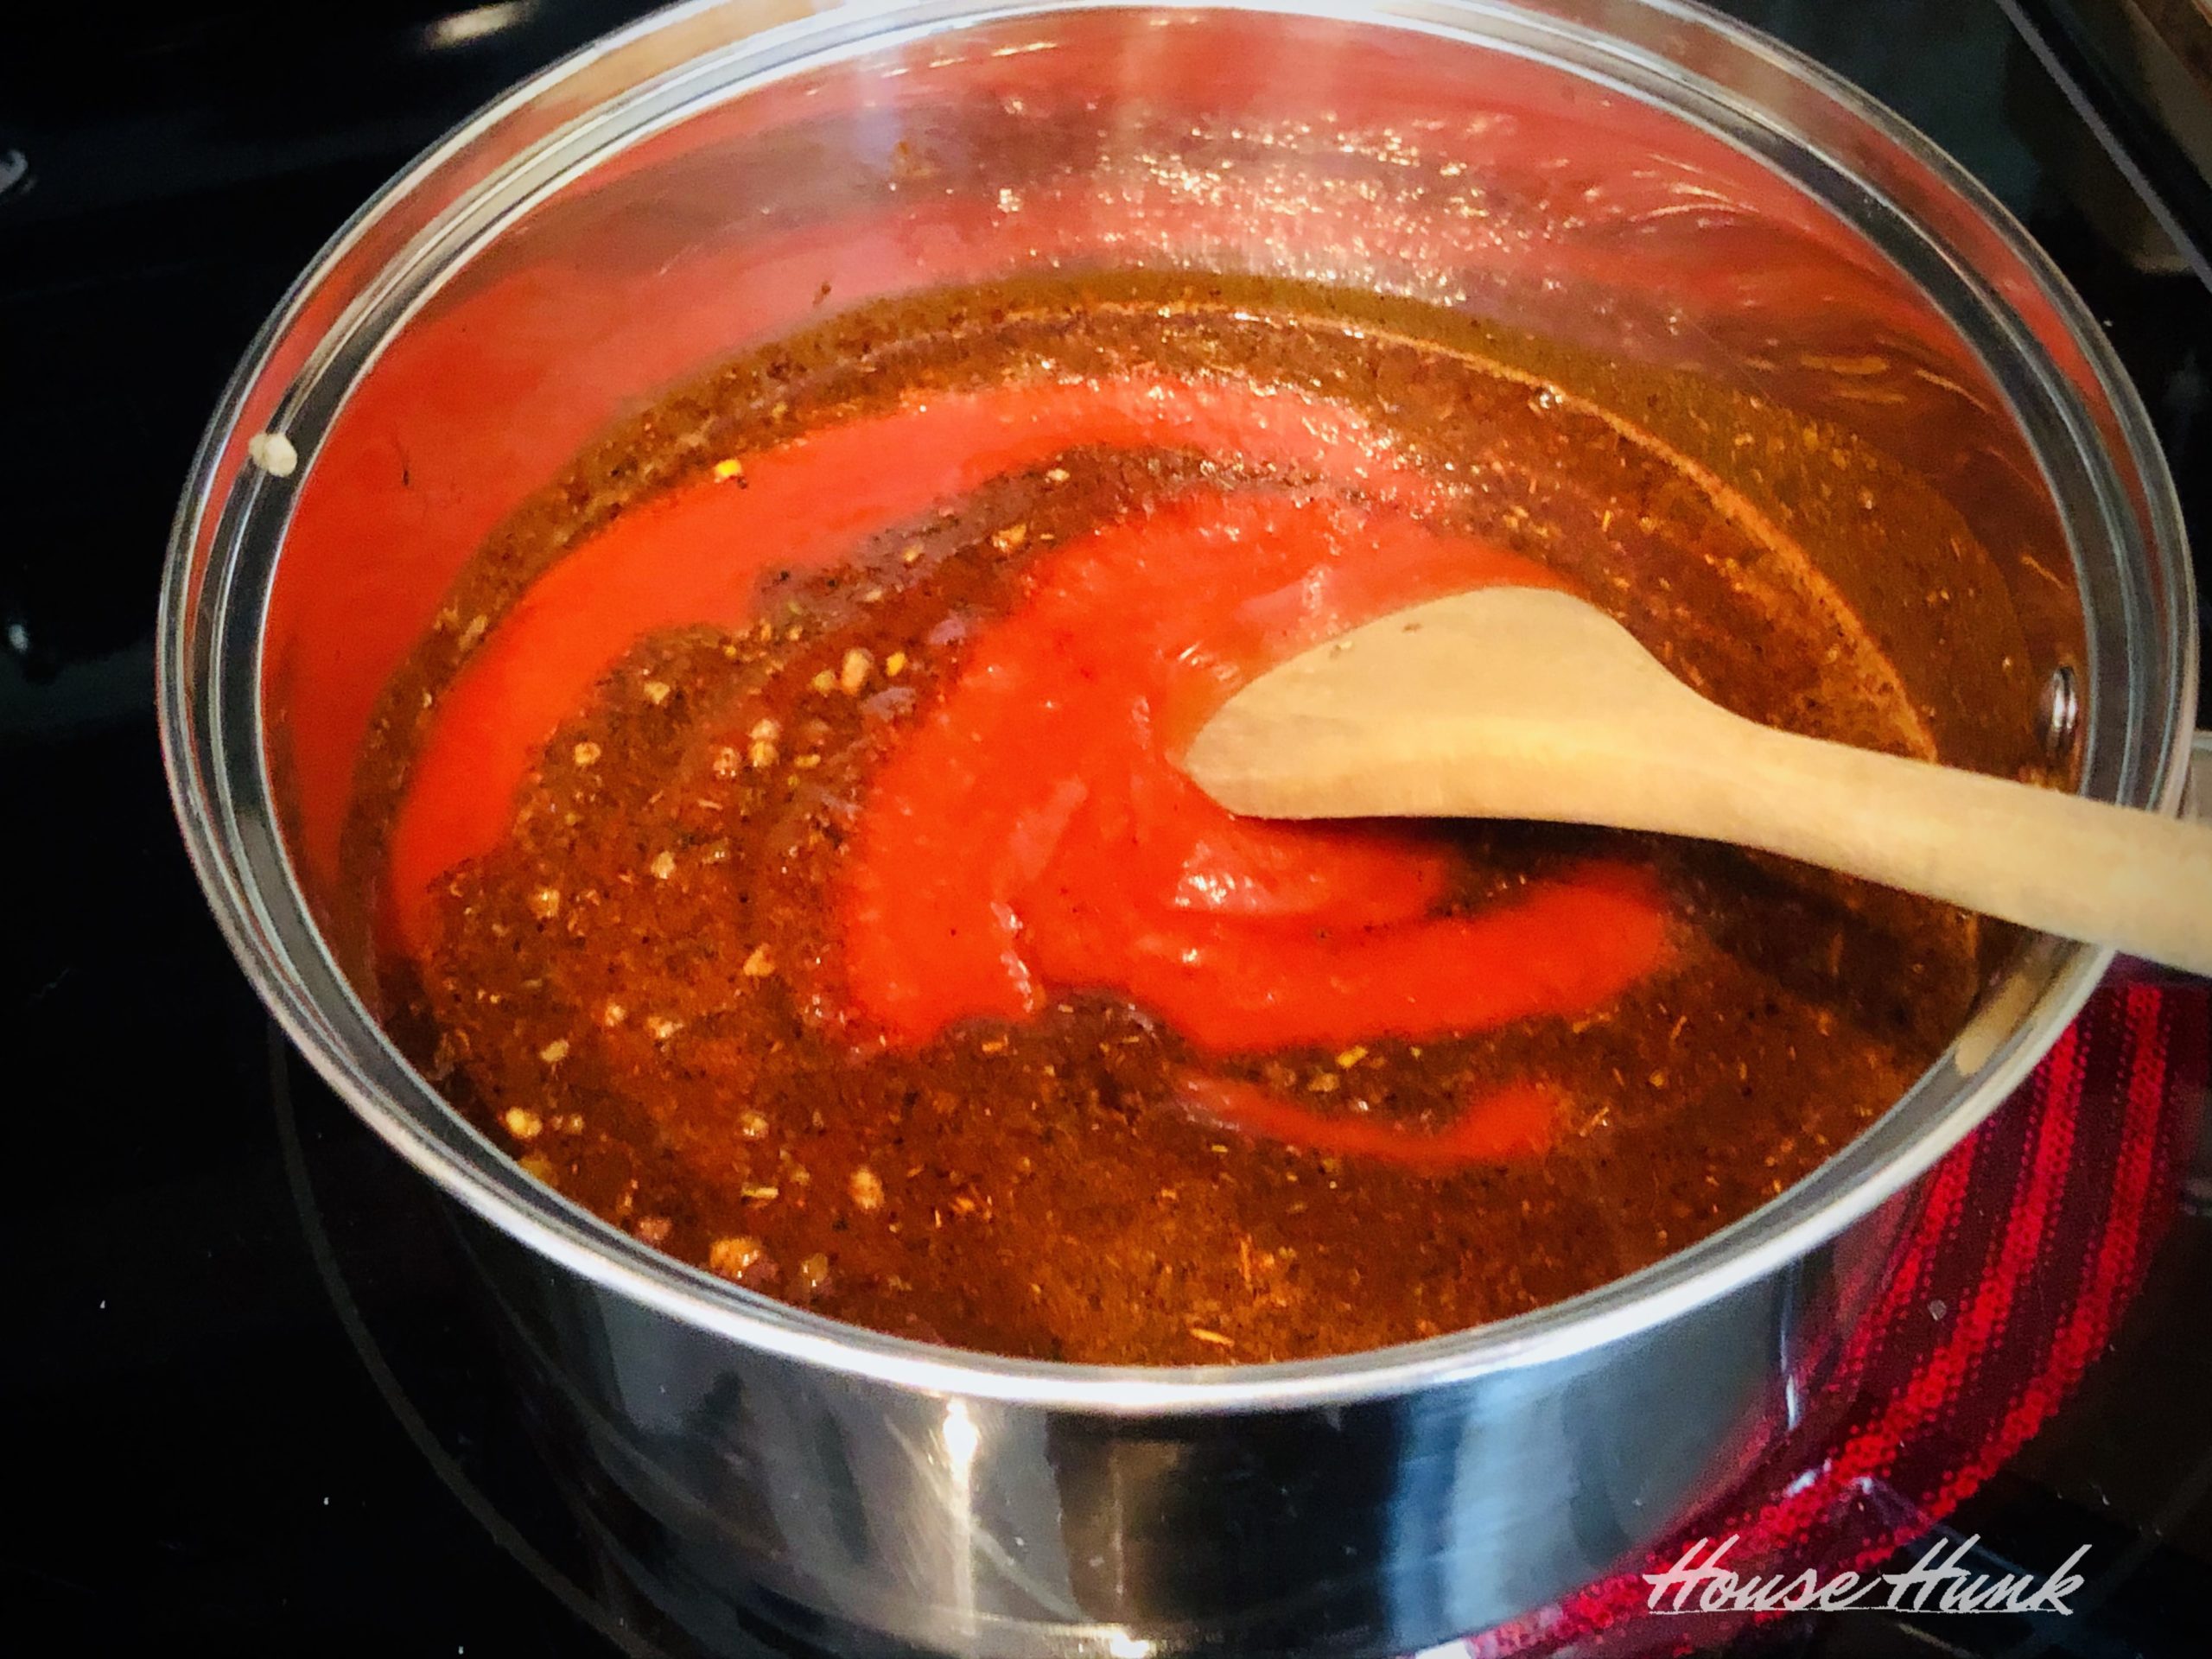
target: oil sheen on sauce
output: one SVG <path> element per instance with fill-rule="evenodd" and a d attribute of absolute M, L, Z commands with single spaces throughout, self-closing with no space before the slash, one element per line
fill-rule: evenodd
<path fill-rule="evenodd" d="M 955 295 L 841 324 L 839 354 L 774 353 L 723 371 L 617 435 L 485 549 L 393 690 L 364 772 L 354 843 L 372 874 L 392 1027 L 451 1096 L 547 1180 L 652 1243 L 756 1289 L 889 1332 L 1039 1357 L 1170 1363 L 1294 1357 L 1416 1338 L 1541 1305 L 1643 1265 L 1743 1213 L 1841 1144 L 1931 1058 L 1974 988 L 1972 925 L 1944 909 L 1724 850 L 1539 826 L 1301 825 L 1236 819 L 1176 770 L 1177 747 L 1229 691 L 1264 665 L 1389 609 L 1487 583 L 1563 586 L 1611 609 L 1694 683 L 1757 718 L 1913 753 L 1928 749 L 1885 663 L 1827 594 L 1611 412 L 1447 340 L 1359 327 L 1267 293 L 1152 294 L 1135 278 L 1045 296 Z"/>

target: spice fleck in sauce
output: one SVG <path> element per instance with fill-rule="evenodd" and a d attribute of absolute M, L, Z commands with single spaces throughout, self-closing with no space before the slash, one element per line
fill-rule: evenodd
<path fill-rule="evenodd" d="M 725 368 L 626 427 L 493 538 L 386 698 L 347 847 L 382 897 L 378 957 L 392 1028 L 454 1102 L 543 1179 L 650 1243 L 760 1291 L 878 1329 L 992 1351 L 1084 1361 L 1181 1363 L 1300 1357 L 1409 1340 L 1529 1310 L 1647 1264 L 1750 1211 L 1855 1135 L 1936 1055 L 1976 989 L 1974 925 L 1953 911 L 1731 850 L 1549 826 L 1282 825 L 1231 817 L 1175 769 L 1178 745 L 1255 669 L 1378 613 L 1483 583 L 1552 583 L 1604 605 L 1694 685 L 1757 719 L 1907 753 L 1934 752 L 1894 673 L 1803 557 L 1628 419 L 1453 334 L 1351 325 L 1330 297 L 1134 276 L 1062 289 L 946 295 L 842 321 L 834 353 L 787 345 Z M 1964 534 L 1926 491 L 1836 438 L 1838 473 L 1938 537 Z"/>

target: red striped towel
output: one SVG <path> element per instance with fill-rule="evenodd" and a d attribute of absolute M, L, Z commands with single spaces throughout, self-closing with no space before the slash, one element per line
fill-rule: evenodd
<path fill-rule="evenodd" d="M 1738 1536 L 1726 1562 L 1738 1575 L 1864 1573 L 1930 1529 L 2037 1432 L 2106 1347 L 2172 1216 L 2204 1099 L 2212 1027 L 2212 986 L 2122 976 L 2102 988 L 2020 1091 L 1931 1171 L 1878 1307 L 1848 1341 L 1815 1438 L 1787 1441 L 1727 1497 L 1642 1562 L 1525 1618 L 1441 1651 L 1473 1659 L 1556 1654 L 1644 1659 L 1712 1646 L 1748 1622 L 1744 1613 L 1655 1615 L 1643 1573 L 1671 1565 L 1697 1540 Z"/>

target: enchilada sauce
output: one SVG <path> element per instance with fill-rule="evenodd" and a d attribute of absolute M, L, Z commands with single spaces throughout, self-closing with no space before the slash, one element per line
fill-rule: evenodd
<path fill-rule="evenodd" d="M 1025 1356 L 1173 1363 L 1303 1357 L 1429 1336 L 1554 1300 L 1654 1260 L 1751 1209 L 1848 1139 L 1933 1058 L 1974 994 L 1974 924 L 1946 909 L 1726 850 L 1544 826 L 1296 825 L 1236 819 L 1176 770 L 1179 746 L 1253 671 L 1378 613 L 1488 582 L 1562 586 L 1605 605 L 1694 683 L 1756 718 L 1911 753 L 1931 747 L 1887 664 L 1772 528 L 1613 410 L 1480 354 L 1216 289 L 1160 298 L 1103 283 L 1045 302 L 975 295 L 841 323 L 842 354 L 764 353 L 634 421 L 487 546 L 387 698 L 351 844 L 372 888 L 392 1027 L 454 1100 L 544 1179 L 652 1243 L 759 1290 L 889 1332 Z"/>

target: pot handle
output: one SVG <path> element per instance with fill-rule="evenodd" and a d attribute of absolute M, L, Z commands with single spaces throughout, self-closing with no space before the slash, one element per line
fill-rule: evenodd
<path fill-rule="evenodd" d="M 2196 731 L 2192 742 L 2189 773 L 2184 787 L 2181 810 L 2183 817 L 2212 823 L 2212 728 Z"/>

